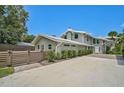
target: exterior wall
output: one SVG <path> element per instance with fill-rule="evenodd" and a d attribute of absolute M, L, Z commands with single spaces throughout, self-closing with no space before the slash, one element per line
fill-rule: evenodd
<path fill-rule="evenodd" d="M 87 35 L 80 33 L 71 32 L 67 32 L 63 37 L 66 35 L 67 37 L 67 39 L 75 41 L 82 43 L 91 44 L 93 44 L 93 38 L 88 35 Z M 75 38 L 75 34 L 78 34 L 78 38 Z M 88 38 L 88 39 L 87 40 L 87 38 Z"/>
<path fill-rule="evenodd" d="M 57 44 L 56 42 L 49 40 L 45 38 L 41 38 L 35 46 L 35 51 L 42 51 L 40 50 L 45 51 L 55 51 Z M 73 44 L 66 44 L 66 45 L 70 45 L 68 46 L 64 46 L 65 44 L 60 45 L 58 48 L 58 52 L 60 52 L 64 50 L 77 50 L 75 51 L 81 50 L 87 48 L 86 46 L 82 46 Z M 52 49 L 48 49 L 48 44 L 51 44 L 52 45 Z M 44 45 L 44 50 L 41 49 L 41 46 Z M 40 48 L 39 50 L 38 48 L 38 44 Z"/>
<path fill-rule="evenodd" d="M 98 44 L 97 41 L 94 45 L 94 53 L 96 53 L 95 48 L 99 48 L 99 52 L 97 53 L 105 53 L 106 51 L 107 41 L 99 39 L 98 38 L 99 42 Z"/>
<path fill-rule="evenodd" d="M 58 52 L 60 52 L 64 50 L 76 50 L 76 51 L 85 49 L 87 47 L 85 46 L 75 45 L 75 48 L 74 46 L 70 44 L 69 46 L 64 46 L 64 44 L 62 44 L 62 45 L 58 47 Z"/>
<path fill-rule="evenodd" d="M 93 38 L 87 35 L 84 35 L 84 43 L 86 43 L 92 45 L 93 43 Z"/>
<path fill-rule="evenodd" d="M 82 43 L 83 43 L 84 38 L 82 34 L 76 33 L 78 34 L 78 38 L 76 40 L 75 35 L 75 33 L 73 33 L 72 40 L 75 41 Z"/>
<path fill-rule="evenodd" d="M 42 51 L 40 50 L 45 51 L 52 51 L 50 50 L 54 51 L 55 51 L 55 50 L 57 43 L 48 39 L 44 38 L 41 38 L 35 46 L 35 51 Z M 52 49 L 48 49 L 48 45 L 51 44 L 52 45 Z M 44 50 L 42 50 L 42 45 L 44 45 Z M 39 46 L 40 49 L 38 49 L 38 44 Z"/>
<path fill-rule="evenodd" d="M 67 35 L 67 39 L 72 40 L 72 33 L 71 32 L 67 32 L 66 37 Z"/>
<path fill-rule="evenodd" d="M 101 53 L 102 55 L 103 51 L 103 47 L 100 45 L 94 45 L 94 48 L 93 53 Z"/>

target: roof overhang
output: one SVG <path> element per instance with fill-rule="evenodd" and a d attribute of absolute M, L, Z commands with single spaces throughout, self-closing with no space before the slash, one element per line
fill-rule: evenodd
<path fill-rule="evenodd" d="M 66 43 L 71 44 L 72 44 L 84 46 L 92 46 L 92 45 L 84 43 L 82 43 L 74 41 L 61 38 L 51 36 L 43 35 L 40 34 L 39 36 L 38 34 L 32 42 L 33 45 L 36 45 L 38 41 L 42 38 L 45 38 L 53 41 L 59 43 L 63 43 L 68 44 Z"/>

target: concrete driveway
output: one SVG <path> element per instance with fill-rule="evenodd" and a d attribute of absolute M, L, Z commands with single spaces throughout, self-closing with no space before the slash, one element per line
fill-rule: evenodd
<path fill-rule="evenodd" d="M 51 87 L 58 86 L 64 86 L 62 87 L 71 86 L 76 86 L 74 87 L 81 86 L 124 86 L 124 66 L 122 65 L 118 65 L 118 61 L 114 59 L 107 59 L 103 58 L 89 57 L 85 56 L 83 57 L 79 57 L 68 60 L 58 63 L 53 64 L 51 65 L 40 67 L 33 69 L 16 73 L 13 74 L 8 76 L 1 79 L 0 80 L 0 86 L 39 86 L 53 86 Z M 120 60 L 119 62 L 121 62 Z"/>

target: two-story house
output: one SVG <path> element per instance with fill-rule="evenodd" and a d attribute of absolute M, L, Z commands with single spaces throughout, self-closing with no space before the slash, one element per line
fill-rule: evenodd
<path fill-rule="evenodd" d="M 54 51 L 59 52 L 63 50 L 76 50 L 89 49 L 93 51 L 93 53 L 105 53 L 106 51 L 106 47 L 110 45 L 111 41 L 107 39 L 98 37 L 94 37 L 90 34 L 84 31 L 78 31 L 71 29 L 73 28 L 68 28 L 66 32 L 65 32 L 59 37 L 44 35 L 37 35 L 35 39 L 33 40 L 32 44 L 35 45 L 35 50 L 38 51 L 52 51 L 50 50 Z"/>

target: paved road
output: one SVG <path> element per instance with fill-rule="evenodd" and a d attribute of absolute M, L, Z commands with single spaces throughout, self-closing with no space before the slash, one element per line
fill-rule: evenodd
<path fill-rule="evenodd" d="M 79 57 L 61 62 L 50 65 L 44 66 L 29 70 L 16 73 L 13 74 L 8 76 L 1 79 L 0 80 L 0 86 L 64 86 L 86 86 L 124 86 L 124 66 L 122 65 L 118 65 L 118 61 L 114 59 L 107 59 L 103 58 L 89 57 L 83 56 L 85 57 Z M 120 60 L 119 62 L 121 62 Z"/>

